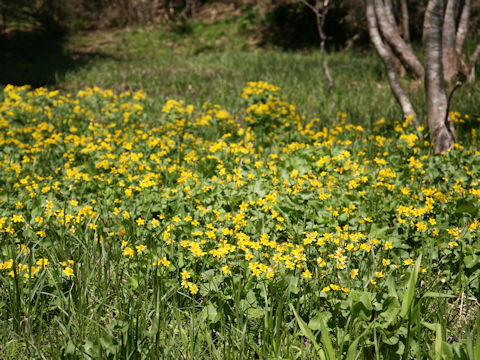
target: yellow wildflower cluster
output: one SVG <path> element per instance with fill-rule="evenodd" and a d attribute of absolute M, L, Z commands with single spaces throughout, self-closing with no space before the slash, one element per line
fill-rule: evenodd
<path fill-rule="evenodd" d="M 176 285 L 192 294 L 208 291 L 206 273 L 212 272 L 224 279 L 242 277 L 242 281 L 275 282 L 292 276 L 306 283 L 318 283 L 324 293 L 332 291 L 346 297 L 351 290 L 367 287 L 381 288 L 390 277 L 402 276 L 406 266 L 412 265 L 414 243 L 426 234 L 435 236 L 456 251 L 460 242 L 476 238 L 480 227 L 457 202 L 460 198 L 478 207 L 480 174 L 467 160 L 457 172 L 435 175 L 430 164 L 435 162 L 426 151 L 420 154 L 413 147 L 420 147 L 418 136 L 405 130 L 409 123 L 399 123 L 399 142 L 385 136 L 366 134 L 362 126 L 348 123 L 346 113 L 338 112 L 336 124 L 328 127 L 318 119 L 304 124 L 294 105 L 281 100 L 280 89 L 269 83 L 248 83 L 242 94 L 246 101 L 246 128 L 242 127 L 226 109 L 208 102 L 198 110 L 182 101 L 170 100 L 162 107 L 161 118 L 151 122 L 144 121 L 146 96 L 141 92 L 116 94 L 112 91 L 92 88 L 65 95 L 43 89 L 7 86 L 0 97 L 0 177 L 2 189 L 0 223 L 0 233 L 23 254 L 22 263 L 13 261 L 8 251 L 1 255 L 0 270 L 30 278 L 42 271 L 57 268 L 65 279 L 74 277 L 83 262 L 70 255 L 61 259 L 72 259 L 62 263 L 46 252 L 60 238 L 72 242 L 67 249 L 78 257 L 84 244 L 91 242 L 129 271 L 148 268 L 175 279 Z M 464 233 L 446 211 L 451 205 L 467 213 Z M 263 119 L 271 121 L 262 134 L 253 128 Z M 401 158 L 391 156 L 402 141 L 408 145 L 398 147 L 405 155 Z M 453 149 L 466 155 L 466 149 Z M 37 261 L 26 261 L 28 255 Z M 20 239 L 29 239 L 25 246 Z"/>

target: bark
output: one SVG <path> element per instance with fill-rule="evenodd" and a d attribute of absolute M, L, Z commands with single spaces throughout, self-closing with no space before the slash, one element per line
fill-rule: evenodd
<path fill-rule="evenodd" d="M 471 8 L 471 0 L 465 0 L 462 10 L 456 34 L 456 44 L 455 44 L 457 56 L 462 56 L 464 43 L 467 35 L 468 29 L 468 24 L 470 16 Z"/>
<path fill-rule="evenodd" d="M 469 60 L 468 70 L 468 81 L 472 83 L 475 79 L 475 66 L 478 61 L 480 61 L 480 44 L 478 44 L 472 55 Z"/>
<path fill-rule="evenodd" d="M 423 37 L 425 69 L 425 80 L 427 111 L 428 124 L 432 138 L 435 155 L 450 150 L 453 146 L 455 139 L 455 134 L 453 124 L 447 112 L 448 107 L 443 76 L 442 61 L 442 34 L 443 0 L 429 0 L 426 8 L 423 30 Z"/>
<path fill-rule="evenodd" d="M 446 6 L 445 13 L 443 21 L 442 34 L 442 51 L 443 71 L 445 80 L 451 80 L 458 72 L 457 56 L 456 47 L 456 31 L 455 20 L 456 0 L 448 0 Z"/>
<path fill-rule="evenodd" d="M 382 0 L 374 0 L 374 9 L 380 30 L 383 37 L 399 58 L 403 65 L 414 73 L 418 77 L 422 77 L 424 74 L 424 70 L 422 65 L 411 47 L 399 34 L 396 28 L 392 26 L 388 20 L 388 16 Z"/>
<path fill-rule="evenodd" d="M 391 25 L 395 28 L 397 28 L 397 22 L 395 18 L 394 6 L 393 5 L 392 0 L 384 0 L 385 11 L 387 18 Z"/>
<path fill-rule="evenodd" d="M 368 29 L 371 40 L 377 52 L 381 58 L 385 66 L 391 89 L 394 95 L 401 107 L 404 117 L 412 117 L 416 120 L 416 115 L 412 105 L 408 97 L 400 85 L 395 69 L 394 55 L 392 53 L 390 49 L 382 40 L 379 30 L 375 12 L 374 0 L 366 0 L 366 14 L 368 25 Z"/>
<path fill-rule="evenodd" d="M 410 43 L 410 39 L 409 20 L 409 15 L 407 3 L 407 0 L 401 0 L 401 13 L 402 19 L 401 17 L 402 22 L 403 40 L 404 38 L 405 42 Z"/>

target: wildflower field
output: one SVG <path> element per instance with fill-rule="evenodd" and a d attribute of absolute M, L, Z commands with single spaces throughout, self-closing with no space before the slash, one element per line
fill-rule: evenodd
<path fill-rule="evenodd" d="M 209 102 L 200 107 L 169 99 L 154 118 L 145 109 L 151 104 L 143 92 L 115 92 L 94 87 L 70 94 L 39 88 L 6 86 L 0 94 L 0 358 L 93 359 L 412 359 L 480 359 L 478 311 L 480 292 L 480 155 L 476 131 L 480 119 L 453 112 L 456 123 L 471 125 L 460 135 L 469 141 L 440 156 L 432 156 L 427 129 L 410 123 L 409 119 L 390 123 L 380 117 L 369 129 L 350 122 L 348 114 L 340 112 L 329 127 L 320 119 L 304 118 L 275 85 L 250 81 L 240 94 L 244 109 L 241 117 L 234 118 L 229 111 Z"/>

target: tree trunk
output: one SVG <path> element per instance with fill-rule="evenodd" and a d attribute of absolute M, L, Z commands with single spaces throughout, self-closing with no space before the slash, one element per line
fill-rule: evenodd
<path fill-rule="evenodd" d="M 385 12 L 388 20 L 392 26 L 396 29 L 397 27 L 397 23 L 395 17 L 394 13 L 395 15 L 394 7 L 392 1 L 393 0 L 384 0 Z"/>
<path fill-rule="evenodd" d="M 423 31 L 424 58 L 425 66 L 425 80 L 428 123 L 434 147 L 434 153 L 437 154 L 450 150 L 453 146 L 455 139 L 455 134 L 452 121 L 447 113 L 448 108 L 442 65 L 442 34 L 443 0 L 429 0 L 425 15 Z"/>
<path fill-rule="evenodd" d="M 457 29 L 456 38 L 456 45 L 455 43 L 456 48 L 457 56 L 462 56 L 464 43 L 468 32 L 468 24 L 470 16 L 471 6 L 471 0 L 465 0 L 462 10 L 459 22 Z"/>
<path fill-rule="evenodd" d="M 378 27 L 378 25 L 374 8 L 374 0 L 366 0 L 366 13 L 368 25 L 368 28 L 371 40 L 383 62 L 385 66 L 391 89 L 402 109 L 403 114 L 405 118 L 410 117 L 416 120 L 416 115 L 412 105 L 408 97 L 403 90 L 398 80 L 395 68 L 394 56 L 387 45 L 382 40 Z"/>
<path fill-rule="evenodd" d="M 374 0 L 374 7 L 379 27 L 383 37 L 399 58 L 404 66 L 413 72 L 418 77 L 422 77 L 424 74 L 424 70 L 422 65 L 413 51 L 412 47 L 400 36 L 396 28 L 393 27 L 388 19 L 387 11 L 382 0 Z"/>
<path fill-rule="evenodd" d="M 402 24 L 403 38 L 405 42 L 410 43 L 409 19 L 409 15 L 407 3 L 407 0 L 401 0 L 401 4 Z"/>
<path fill-rule="evenodd" d="M 468 81 L 472 83 L 475 79 L 475 67 L 476 63 L 480 60 L 480 44 L 478 44 L 472 55 L 469 60 L 468 71 Z"/>
<path fill-rule="evenodd" d="M 443 71 L 445 80 L 451 80 L 458 72 L 457 56 L 456 47 L 456 31 L 455 20 L 456 0 L 448 0 L 446 7 L 443 21 L 442 36 L 442 51 Z"/>

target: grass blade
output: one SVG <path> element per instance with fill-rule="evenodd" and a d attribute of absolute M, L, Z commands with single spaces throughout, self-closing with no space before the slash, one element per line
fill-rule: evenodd
<path fill-rule="evenodd" d="M 310 340 L 319 354 L 319 355 L 322 360 L 326 358 L 325 357 L 324 353 L 316 341 L 315 337 L 312 331 L 308 326 L 298 314 L 292 304 L 290 302 L 290 307 L 293 312 L 301 331 L 305 337 Z"/>
<path fill-rule="evenodd" d="M 413 270 L 412 271 L 408 282 L 407 289 L 403 295 L 402 304 L 400 315 L 403 318 L 405 318 L 409 312 L 413 301 L 417 279 L 420 267 L 422 255 L 420 255 L 417 259 Z"/>
<path fill-rule="evenodd" d="M 443 343 L 442 334 L 442 328 L 441 324 L 437 323 L 436 326 L 436 338 L 434 347 L 435 351 L 435 360 L 441 360 L 442 358 L 442 341 Z"/>

